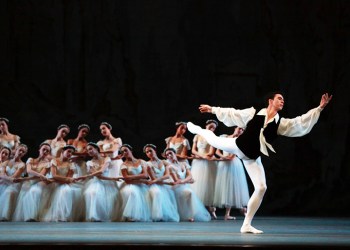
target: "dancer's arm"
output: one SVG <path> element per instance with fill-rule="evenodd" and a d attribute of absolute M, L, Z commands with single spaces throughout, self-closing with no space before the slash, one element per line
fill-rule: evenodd
<path fill-rule="evenodd" d="M 48 162 L 48 167 L 42 169 L 42 171 L 40 173 L 33 170 L 32 171 L 32 167 L 34 164 L 34 160 L 33 158 L 29 158 L 27 161 L 26 166 L 27 173 L 43 180 L 47 181 L 49 179 L 46 176 L 47 173 L 49 169 L 49 165 L 50 165 Z"/>
<path fill-rule="evenodd" d="M 299 137 L 305 135 L 310 132 L 313 127 L 317 122 L 319 118 L 320 114 L 323 109 L 329 102 L 332 98 L 332 94 L 330 97 L 327 92 L 326 94 L 322 95 L 320 103 L 320 105 L 316 108 L 309 110 L 307 113 L 292 119 L 281 118 L 281 120 L 277 133 L 280 135 L 291 137 Z"/>
<path fill-rule="evenodd" d="M 95 176 L 99 178 L 101 177 L 106 169 L 109 168 L 109 167 L 111 163 L 111 159 L 108 157 L 106 157 L 105 156 L 104 161 L 101 168 L 98 170 L 86 176 L 89 177 L 93 177 Z"/>
<path fill-rule="evenodd" d="M 186 171 L 186 175 L 185 179 L 184 179 L 179 182 L 185 184 L 188 183 L 192 183 L 194 182 L 190 169 L 190 167 L 186 165 L 185 167 Z"/>
<path fill-rule="evenodd" d="M 147 165 L 143 160 L 139 160 L 142 167 L 142 172 L 139 174 L 134 174 L 136 175 L 130 174 L 128 173 L 127 166 L 124 164 L 121 165 L 121 172 L 123 176 L 125 181 L 130 181 L 143 180 L 141 179 L 147 180 L 149 177 L 147 170 Z"/>
<path fill-rule="evenodd" d="M 61 176 L 58 174 L 57 173 L 57 163 L 56 161 L 52 161 L 51 164 L 51 170 L 52 176 L 54 180 L 55 181 L 61 183 L 71 183 L 75 180 L 73 178 L 69 177 L 69 173 L 70 174 L 69 172 L 67 176 Z M 70 169 L 69 171 L 71 171 Z"/>
<path fill-rule="evenodd" d="M 194 156 L 196 158 L 202 158 L 204 157 L 200 154 L 199 154 L 197 146 L 197 142 L 198 142 L 199 135 L 195 135 L 193 139 L 193 143 L 191 152 Z"/>
<path fill-rule="evenodd" d="M 22 163 L 21 166 L 17 169 L 13 175 L 9 176 L 6 172 L 6 168 L 5 166 L 7 165 L 3 166 L 4 170 L 4 172 L 0 175 L 0 179 L 8 180 L 9 181 L 14 182 L 14 180 L 15 180 L 21 176 L 24 170 L 25 166 L 24 162 L 22 166 Z M 7 162 L 9 162 L 8 160 Z"/>
<path fill-rule="evenodd" d="M 199 108 L 200 112 L 203 113 L 210 113 L 215 114 L 218 120 L 222 122 L 227 126 L 231 127 L 234 126 L 238 126 L 244 128 L 245 128 L 247 124 L 253 117 L 256 111 L 253 107 L 241 110 L 232 108 L 228 108 L 214 107 L 211 106 L 206 104 L 201 104 Z"/>
<path fill-rule="evenodd" d="M 148 172 L 151 179 L 151 181 L 149 181 L 149 184 L 153 184 L 155 183 L 160 184 L 164 184 L 164 181 L 168 179 L 170 179 L 170 177 L 169 166 L 165 166 L 165 170 L 164 175 L 159 178 L 156 178 L 156 176 L 151 166 L 148 167 Z"/>

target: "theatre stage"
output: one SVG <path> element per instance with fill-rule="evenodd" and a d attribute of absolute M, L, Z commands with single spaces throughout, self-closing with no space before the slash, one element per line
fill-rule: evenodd
<path fill-rule="evenodd" d="M 238 216 L 236 221 L 224 221 L 222 217 L 210 222 L 183 222 L 177 223 L 155 222 L 144 223 L 136 222 L 115 222 L 109 223 L 101 222 L 89 223 L 85 222 L 76 223 L 12 222 L 0 222 L 0 245 L 12 245 L 10 249 L 14 248 L 49 249 L 59 248 L 64 250 L 73 249 L 104 249 L 133 249 L 194 248 L 212 249 L 249 247 L 258 248 L 264 247 L 275 248 L 303 248 L 307 247 L 335 249 L 344 248 L 350 248 L 350 218 L 273 217 L 261 217 L 257 216 L 252 224 L 257 228 L 266 232 L 262 235 L 242 234 L 239 231 L 243 218 Z M 2 250 L 8 248 L 4 246 L 0 246 Z"/>

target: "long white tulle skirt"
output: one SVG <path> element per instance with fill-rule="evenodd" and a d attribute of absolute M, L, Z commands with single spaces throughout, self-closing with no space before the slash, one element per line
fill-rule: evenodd
<path fill-rule="evenodd" d="M 153 221 L 179 222 L 180 219 L 177 207 L 177 203 L 176 201 L 175 194 L 171 187 L 167 185 L 162 185 L 154 184 L 150 186 L 148 194 L 151 204 L 151 217 Z"/>
<path fill-rule="evenodd" d="M 51 195 L 52 188 L 51 184 L 46 184 L 45 182 L 38 180 L 32 180 L 24 182 L 18 197 L 15 211 L 13 217 L 13 221 L 30 221 L 28 220 L 39 221 L 40 219 L 40 215 L 44 213 L 43 211 L 47 208 L 48 202 Z"/>
<path fill-rule="evenodd" d="M 94 177 L 87 181 L 85 185 L 84 192 L 84 198 L 86 210 L 85 221 L 110 221 L 112 216 L 112 212 L 117 198 L 119 194 L 119 190 L 115 181 L 105 180 L 99 179 L 98 177 Z"/>
<path fill-rule="evenodd" d="M 215 189 L 214 201 L 214 205 L 221 208 L 229 208 L 227 207 L 241 208 L 247 206 L 249 198 L 249 193 L 248 186 L 243 164 L 239 158 L 235 157 L 233 160 L 225 161 L 220 161 L 218 164 L 217 175 L 217 179 Z"/>
<path fill-rule="evenodd" d="M 151 208 L 151 202 L 148 195 L 149 187 L 144 184 L 130 184 L 122 183 L 120 191 L 119 196 L 117 200 L 116 208 L 114 212 L 113 219 L 115 221 L 151 221 L 151 212 L 150 206 Z"/>
<path fill-rule="evenodd" d="M 12 216 L 16 206 L 17 197 L 18 197 L 22 184 L 23 183 L 15 183 L 5 180 L 1 180 L 0 185 L 0 220 L 8 221 L 12 220 Z"/>
<path fill-rule="evenodd" d="M 195 181 L 191 186 L 191 187 L 198 197 L 203 203 L 206 206 L 213 206 L 215 187 L 217 171 L 217 165 L 216 161 L 210 161 L 202 159 L 193 159 L 192 164 L 191 172 L 192 176 Z"/>
<path fill-rule="evenodd" d="M 191 188 L 189 184 L 180 184 L 175 186 L 174 185 L 173 189 L 175 192 L 175 196 L 177 201 L 178 211 L 180 216 L 180 220 L 183 221 L 187 221 L 190 219 L 194 219 L 194 221 L 210 221 L 211 217 L 204 205 Z"/>
<path fill-rule="evenodd" d="M 49 207 L 42 219 L 44 221 L 50 221 L 54 222 L 61 221 L 67 221 L 71 222 L 76 221 L 82 221 L 84 214 L 85 208 L 84 210 L 84 205 L 82 197 L 82 191 L 83 187 L 81 183 L 65 184 L 61 184 L 55 183 L 52 195 L 50 201 Z"/>

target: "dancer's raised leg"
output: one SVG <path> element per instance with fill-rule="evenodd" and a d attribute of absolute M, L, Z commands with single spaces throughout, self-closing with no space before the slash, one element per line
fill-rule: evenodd
<path fill-rule="evenodd" d="M 250 233 L 259 234 L 264 232 L 257 229 L 252 226 L 251 225 L 252 220 L 261 203 L 267 188 L 265 174 L 263 166 L 260 157 L 256 160 L 243 160 L 246 169 L 249 176 L 252 181 L 254 187 L 254 191 L 252 195 L 249 200 L 247 207 L 247 213 L 240 231 L 243 233 Z"/>
<path fill-rule="evenodd" d="M 201 136 L 212 146 L 218 149 L 231 153 L 235 154 L 239 156 L 243 154 L 242 153 L 237 146 L 235 142 L 236 138 L 232 138 L 220 137 L 216 136 L 211 130 L 201 128 L 200 126 L 196 125 L 191 122 L 187 122 L 187 127 L 190 132 L 194 134 L 197 134 Z"/>

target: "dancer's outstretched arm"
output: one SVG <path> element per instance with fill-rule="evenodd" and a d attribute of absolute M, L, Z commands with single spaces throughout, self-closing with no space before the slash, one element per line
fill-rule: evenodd
<path fill-rule="evenodd" d="M 303 136 L 310 132 L 313 127 L 317 122 L 319 118 L 321 112 L 331 100 L 332 99 L 332 95 L 328 95 L 328 93 L 324 93 L 321 98 L 320 105 L 316 108 L 309 110 L 307 113 L 292 119 L 281 118 L 281 120 L 277 133 L 280 135 L 291 137 L 298 137 Z"/>
<path fill-rule="evenodd" d="M 201 104 L 199 107 L 199 111 L 202 113 L 211 113 L 216 115 L 218 120 L 224 123 L 227 127 L 238 126 L 244 128 L 245 128 L 247 124 L 253 117 L 256 111 L 253 107 L 241 110 L 233 108 L 229 108 L 213 107 L 207 104 Z"/>

